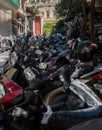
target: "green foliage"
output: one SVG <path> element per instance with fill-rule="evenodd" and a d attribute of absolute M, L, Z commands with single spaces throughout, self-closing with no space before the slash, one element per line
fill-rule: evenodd
<path fill-rule="evenodd" d="M 66 15 L 66 11 L 68 7 L 69 1 L 70 0 L 63 1 L 65 0 L 61 0 L 55 7 L 56 12 L 56 16 L 59 17 L 64 17 Z"/>
<path fill-rule="evenodd" d="M 35 0 L 30 0 L 31 3 L 35 3 Z"/>
<path fill-rule="evenodd" d="M 67 26 L 65 24 L 63 20 L 59 20 L 56 24 L 54 28 L 55 28 L 56 31 L 62 34 L 66 34 L 67 30 Z"/>
<path fill-rule="evenodd" d="M 67 20 L 68 18 L 68 17 L 72 17 L 76 14 L 74 13 L 78 13 L 81 9 L 82 11 L 81 0 L 62 0 L 56 5 L 55 9 L 56 11 L 56 15 L 59 19 L 59 17 L 65 18 L 67 15 Z"/>
<path fill-rule="evenodd" d="M 46 33 L 44 34 L 49 35 L 53 33 L 53 30 L 54 24 L 50 23 L 45 23 L 43 27 L 43 33 Z"/>

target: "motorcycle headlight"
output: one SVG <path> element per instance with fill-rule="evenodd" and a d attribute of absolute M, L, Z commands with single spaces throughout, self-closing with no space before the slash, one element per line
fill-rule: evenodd
<path fill-rule="evenodd" d="M 18 56 L 16 52 L 13 52 L 11 55 L 10 59 L 10 63 L 13 67 L 15 65 L 18 59 Z"/>
<path fill-rule="evenodd" d="M 98 38 L 98 40 L 102 41 L 102 35 L 99 35 Z"/>
<path fill-rule="evenodd" d="M 24 71 L 25 72 L 23 72 L 26 79 L 26 80 L 31 81 L 31 80 L 36 78 L 36 76 L 28 66 Z"/>
<path fill-rule="evenodd" d="M 39 68 L 43 70 L 47 68 L 47 64 L 42 62 L 43 63 L 39 63 Z"/>
<path fill-rule="evenodd" d="M 6 95 L 6 92 L 4 87 L 2 83 L 0 83 L 0 99 Z"/>

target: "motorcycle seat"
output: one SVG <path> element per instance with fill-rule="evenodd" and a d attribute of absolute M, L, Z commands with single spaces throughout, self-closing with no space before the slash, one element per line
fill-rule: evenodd
<path fill-rule="evenodd" d="M 81 80 L 83 78 L 89 77 L 96 74 L 100 72 L 102 72 L 102 66 L 98 66 L 98 67 L 93 68 L 93 70 L 88 73 L 84 74 L 81 76 L 80 75 Z"/>
<path fill-rule="evenodd" d="M 87 66 L 84 66 L 81 68 L 80 75 L 81 76 L 90 72 L 94 70 L 94 67 L 90 65 L 85 65 Z"/>
<path fill-rule="evenodd" d="M 32 91 L 37 90 L 39 90 L 40 91 L 44 89 L 45 87 L 45 85 L 43 81 L 39 79 L 34 79 L 30 82 L 29 86 L 24 90 L 34 90 Z"/>
<path fill-rule="evenodd" d="M 90 45 L 91 42 L 87 40 L 88 41 L 79 41 L 78 44 L 81 45 Z"/>

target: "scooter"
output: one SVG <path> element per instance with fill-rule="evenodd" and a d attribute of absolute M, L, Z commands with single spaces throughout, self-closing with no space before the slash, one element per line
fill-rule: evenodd
<path fill-rule="evenodd" d="M 2 53 L 0 53 L 0 73 L 2 76 L 4 69 L 4 65 L 5 67 L 8 62 L 10 57 L 10 50 L 9 50 L 7 51 L 6 51 Z"/>
<path fill-rule="evenodd" d="M 102 91 L 101 87 L 102 89 L 101 85 L 102 87 L 102 66 L 98 66 L 94 67 L 91 65 L 87 65 L 80 62 L 76 62 L 78 63 L 75 65 L 75 70 L 73 74 L 71 75 L 71 79 L 74 80 L 75 79 L 79 79 L 83 82 L 92 87 L 90 88 L 94 90 L 93 91 L 98 94 L 98 97 L 99 95 L 102 100 L 102 98 L 101 89 Z"/>
<path fill-rule="evenodd" d="M 13 129 L 18 130 L 28 130 L 23 127 L 25 126 L 22 126 L 16 122 L 13 121 L 8 114 L 4 109 L 2 104 L 0 104 L 0 130 L 15 130 Z"/>
<path fill-rule="evenodd" d="M 56 129 L 66 129 L 74 125 L 83 121 L 95 118 L 100 117 L 102 116 L 102 102 L 99 98 L 93 91 L 92 89 L 85 84 L 83 83 L 79 80 L 78 79 L 70 81 L 70 73 L 65 74 L 67 73 L 65 72 L 70 72 L 70 67 L 68 67 L 68 65 L 61 68 L 55 73 L 54 74 L 50 76 L 53 77 L 59 74 L 59 77 L 62 83 L 63 83 L 62 87 L 61 87 L 46 94 L 46 88 L 44 88 L 43 83 L 44 82 L 37 82 L 28 88 L 27 87 L 26 91 L 24 95 L 25 97 L 25 101 L 14 108 L 12 114 L 13 112 L 14 120 L 16 116 L 16 121 L 19 120 L 20 117 L 23 116 L 23 118 L 26 118 L 26 121 L 34 119 L 32 122 L 30 130 L 35 129 L 33 128 L 37 129 L 34 126 L 34 121 L 38 121 L 42 124 L 39 127 L 40 130 L 42 128 L 40 127 L 47 128 L 45 127 Z"/>
<path fill-rule="evenodd" d="M 21 101 L 22 97 L 23 89 L 13 81 L 8 78 L 9 77 L 3 76 L 1 77 L 0 78 L 0 103 L 2 103 L 4 107 L 5 110 L 7 110 L 12 107 L 17 103 L 21 102 L 22 100 Z"/>

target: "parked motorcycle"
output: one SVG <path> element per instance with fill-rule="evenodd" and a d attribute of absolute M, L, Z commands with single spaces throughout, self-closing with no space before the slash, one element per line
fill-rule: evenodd
<path fill-rule="evenodd" d="M 73 74 L 71 76 L 71 80 L 78 79 L 79 79 L 83 82 L 90 86 L 97 95 L 102 99 L 101 89 L 102 83 L 102 66 L 97 66 L 95 67 L 91 65 L 84 64 L 80 62 L 77 62 L 75 66 L 75 70 Z"/>
<path fill-rule="evenodd" d="M 0 130 L 15 130 L 13 129 L 18 130 L 28 130 L 23 127 L 25 126 L 22 126 L 16 122 L 13 121 L 8 114 L 3 108 L 3 106 L 4 105 L 0 104 Z"/>
<path fill-rule="evenodd" d="M 49 91 L 50 92 L 46 94 L 48 91 L 45 86 L 43 82 L 39 80 L 34 81 L 34 83 L 27 88 L 24 95 L 25 99 L 23 103 L 19 104 L 15 108 L 13 111 L 13 116 L 16 117 L 16 122 L 18 119 L 18 122 L 22 115 L 24 119 L 24 120 L 28 121 L 28 120 L 32 121 L 31 126 L 29 129 L 31 130 L 35 128 L 36 129 L 41 129 L 41 127 L 44 129 L 46 129 L 46 127 L 56 129 L 65 129 L 70 127 L 74 125 L 83 121 L 95 118 L 100 117 L 102 116 L 102 103 L 101 101 L 95 93 L 86 85 L 78 80 L 78 79 L 72 81 L 71 82 L 69 77 L 70 73 L 65 74 L 67 73 L 65 72 L 70 72 L 70 67 L 69 67 L 65 65 L 64 67 L 60 68 L 57 72 L 52 74 L 51 77 L 55 77 L 54 76 L 59 74 L 59 77 L 62 83 L 63 83 L 63 87 L 61 87 L 55 90 Z M 40 128 L 39 125 L 38 125 L 34 127 L 34 120 L 36 123 L 36 121 L 41 122 Z M 24 125 L 24 126 L 28 127 L 25 122 Z M 25 114 L 26 112 L 26 116 Z"/>
<path fill-rule="evenodd" d="M 4 69 L 8 62 L 10 57 L 10 50 L 9 50 L 7 51 L 6 51 L 2 53 L 0 53 L 0 74 L 2 75 L 4 73 Z"/>
<path fill-rule="evenodd" d="M 7 110 L 15 105 L 16 101 L 18 103 L 21 101 L 23 100 L 19 100 L 17 99 L 21 99 L 22 95 L 21 94 L 23 93 L 23 89 L 13 81 L 8 78 L 9 77 L 3 76 L 1 77 L 0 78 L 0 103 L 2 103 L 4 107 L 5 110 Z"/>
<path fill-rule="evenodd" d="M 64 128 L 65 129 L 70 127 L 77 123 L 81 122 L 83 120 L 87 120 L 93 118 L 100 117 L 101 115 L 101 101 L 90 88 L 76 79 L 77 80 L 70 81 L 69 76 L 70 78 L 71 71 L 70 73 L 71 68 L 70 66 L 67 72 L 68 72 L 68 80 L 64 80 L 65 76 L 63 79 L 63 71 L 62 72 L 62 78 L 61 82 L 63 83 L 64 89 L 61 86 L 55 89 L 48 88 L 48 86 L 45 86 L 45 82 L 43 82 L 37 79 L 37 82 L 34 81 L 34 85 L 30 86 L 25 91 L 22 95 L 23 95 L 12 100 L 15 105 L 16 103 L 17 107 L 14 109 L 12 117 L 17 117 L 16 120 L 16 121 L 26 128 L 30 129 L 30 130 L 34 128 L 34 121 L 36 125 L 37 124 L 36 128 L 38 127 L 39 130 L 40 130 L 40 123 L 39 123 L 41 120 L 41 126 L 43 126 L 43 128 L 47 127 L 52 128 L 52 127 L 60 129 L 60 128 Z M 60 67 L 57 71 L 57 72 L 51 74 L 48 78 L 52 78 L 51 79 L 58 75 L 58 73 L 62 70 L 63 70 L 63 66 L 62 69 Z M 25 124 L 22 124 L 23 122 L 19 122 L 19 117 L 20 117 L 23 116 L 24 123 Z M 28 121 L 28 118 L 31 124 L 31 126 L 30 127 L 26 125 Z M 19 111 L 20 110 L 21 110 L 21 114 L 18 113 Z M 48 116 L 48 118 L 44 118 L 46 117 L 47 114 Z M 75 102 L 73 102 L 73 99 L 75 99 Z M 70 119 L 74 120 L 70 122 Z M 45 119 L 49 119 L 45 121 Z M 75 119 L 78 118 L 78 120 Z M 61 74 L 60 77 L 61 79 Z M 17 102 L 20 101 L 19 103 Z M 56 119 L 56 124 L 55 122 Z M 73 109 L 74 107 L 74 111 Z M 22 113 L 23 111 L 23 115 Z M 33 115 L 34 113 L 34 117 Z M 80 118 L 79 116 L 80 114 Z M 38 125 L 37 123 L 38 121 Z M 68 123 L 69 121 L 69 125 Z M 60 126 L 59 124 L 60 122 Z"/>

